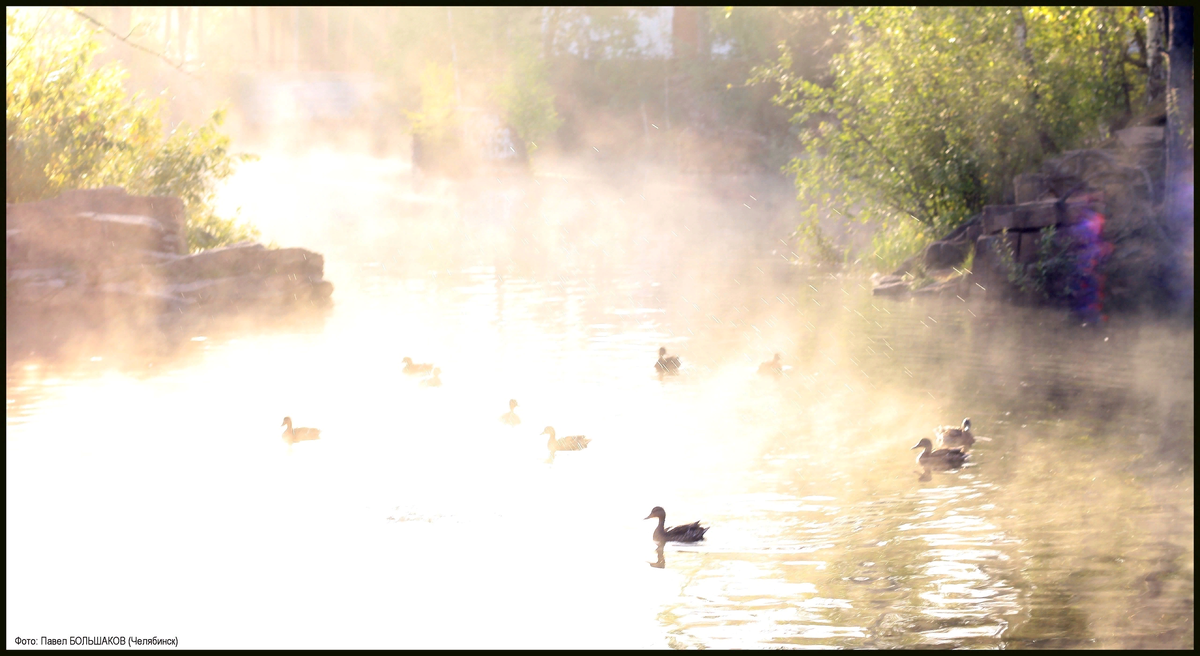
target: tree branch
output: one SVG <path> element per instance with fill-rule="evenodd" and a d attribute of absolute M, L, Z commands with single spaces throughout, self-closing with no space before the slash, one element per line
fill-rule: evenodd
<path fill-rule="evenodd" d="M 183 74 L 194 78 L 194 75 L 183 68 L 183 63 L 176 64 L 163 54 L 157 52 L 133 42 L 129 40 L 128 36 L 132 35 L 132 28 L 130 35 L 122 36 L 104 24 L 80 10 L 73 7 L 69 7 L 70 10 L 80 17 L 96 25 L 115 38 L 134 48 L 155 56 L 161 59 L 173 68 Z"/>
<path fill-rule="evenodd" d="M 877 153 L 881 157 L 903 178 L 905 169 L 897 165 L 888 155 L 875 145 L 853 125 L 847 125 L 843 120 L 843 124 L 853 132 L 856 137 Z M 901 204 L 893 202 L 894 206 L 898 209 L 907 213 L 923 223 L 930 223 L 926 219 L 920 218 L 915 214 L 904 208 Z M 905 185 L 912 197 L 920 202 L 920 197 L 913 188 L 910 181 L 905 180 Z M 924 216 L 924 210 L 919 213 Z"/>
<path fill-rule="evenodd" d="M 32 41 L 34 37 L 32 37 L 24 42 L 20 47 L 14 51 L 12 57 L 8 58 L 6 64 L 6 68 L 12 64 L 21 53 Z M 35 37 L 48 15 L 48 12 L 43 14 L 37 25 L 32 32 Z"/>
<path fill-rule="evenodd" d="M 1045 155 L 1059 151 L 1057 145 L 1043 124 L 1040 115 L 1040 95 L 1038 91 L 1036 82 L 1039 78 L 1034 57 L 1028 45 L 1029 31 L 1024 16 L 1022 6 L 1016 6 L 1014 19 L 1018 49 L 1028 69 L 1028 79 L 1026 86 L 1032 102 L 1039 140 Z"/>
<path fill-rule="evenodd" d="M 1142 57 L 1142 61 L 1138 62 L 1131 57 L 1128 53 L 1124 53 L 1126 61 L 1147 69 L 1149 59 L 1146 39 L 1136 25 L 1133 29 L 1133 34 L 1134 40 Z M 1133 14 L 1134 18 L 1138 18 L 1137 13 L 1137 9 L 1131 7 L 1129 11 Z"/>

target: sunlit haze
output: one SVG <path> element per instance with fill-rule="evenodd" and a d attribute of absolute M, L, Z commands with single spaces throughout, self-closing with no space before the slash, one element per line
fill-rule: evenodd
<path fill-rule="evenodd" d="M 982 293 L 896 299 L 874 296 L 866 274 L 800 265 L 794 233 L 801 209 L 792 180 L 774 171 L 682 174 L 670 159 L 606 159 L 602 149 L 631 138 L 665 150 L 666 117 L 652 108 L 621 133 L 579 130 L 581 147 L 535 150 L 528 172 L 453 178 L 413 171 L 412 137 L 398 130 L 380 147 L 367 127 L 250 126 L 243 93 L 231 102 L 233 150 L 258 154 L 218 188 L 216 208 L 254 223 L 264 244 L 319 252 L 334 290 L 330 308 L 180 317 L 156 332 L 121 324 L 28 323 L 9 313 L 6 401 L 6 636 L 177 636 L 182 648 L 368 648 L 1189 647 L 1194 636 L 1194 340 L 1192 327 L 1122 316 L 1088 327 L 1064 310 L 1000 305 Z M 912 445 L 966 416 L 980 439 L 963 468 L 923 472 Z M 702 542 L 655 545 L 647 512 L 665 507 L 667 527 L 697 521 L 710 528 Z M 546 427 L 591 439 L 586 449 L 547 454 Z M 403 372 L 405 357 L 440 368 L 440 388 Z M 321 431 L 319 440 L 286 444 L 284 418 Z M 659 375 L 654 366 L 660 346 L 683 363 L 678 375 Z M 778 352 L 785 370 L 779 377 L 757 373 Z M 587 104 L 579 100 L 573 121 L 588 125 Z M 221 92 L 197 83 L 199 97 L 221 100 Z M 515 398 L 516 427 L 500 421 Z"/>

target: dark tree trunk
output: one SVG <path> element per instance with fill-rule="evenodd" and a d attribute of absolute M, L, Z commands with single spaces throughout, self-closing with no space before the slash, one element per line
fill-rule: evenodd
<path fill-rule="evenodd" d="M 1039 141 L 1044 155 L 1050 155 L 1058 151 L 1057 145 L 1041 123 L 1039 114 L 1040 110 L 1040 94 L 1037 89 L 1036 82 L 1038 77 L 1036 64 L 1032 52 L 1028 46 L 1028 29 L 1023 13 L 1023 6 L 1014 7 L 1015 31 L 1018 49 L 1025 64 L 1028 69 L 1027 86 L 1038 125 L 1037 129 Z"/>
<path fill-rule="evenodd" d="M 1167 7 L 1152 6 L 1147 31 L 1146 57 L 1147 67 L 1146 96 L 1147 106 L 1153 109 L 1156 105 L 1162 105 L 1166 86 L 1166 63 L 1164 55 L 1166 50 L 1167 38 Z"/>
<path fill-rule="evenodd" d="M 675 6 L 673 11 L 672 32 L 675 58 L 682 59 L 690 59 L 697 55 L 699 38 L 698 11 L 696 7 Z"/>
<path fill-rule="evenodd" d="M 1194 56 L 1193 9 L 1189 7 L 1170 7 L 1169 14 L 1167 105 L 1166 146 L 1166 230 L 1177 248 L 1173 266 L 1176 297 L 1183 304 L 1193 307 L 1194 271 L 1193 259 L 1194 247 Z"/>
<path fill-rule="evenodd" d="M 548 61 L 552 58 L 555 53 L 554 47 L 559 23 L 559 8 L 553 7 L 546 7 L 542 10 L 547 12 L 545 28 L 543 34 L 543 56 Z"/>

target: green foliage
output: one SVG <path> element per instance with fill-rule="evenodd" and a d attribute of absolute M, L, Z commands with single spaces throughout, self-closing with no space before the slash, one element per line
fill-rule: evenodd
<path fill-rule="evenodd" d="M 812 205 L 802 213 L 806 218 L 798 227 L 794 235 L 797 239 L 798 246 L 810 254 L 818 266 L 838 266 L 844 263 L 848 253 L 848 249 L 838 247 L 835 241 L 822 230 L 818 217 L 820 212 L 816 205 Z"/>
<path fill-rule="evenodd" d="M 1145 41 L 1145 21 L 1132 7 L 1028 7 L 1023 10 L 1028 26 L 1028 46 L 1031 58 L 1028 77 L 1030 87 L 1037 92 L 1036 117 L 1039 126 L 1046 131 L 1060 151 L 1095 145 L 1108 138 L 1113 123 L 1138 112 L 1145 97 L 1146 71 L 1130 58 L 1129 52 Z"/>
<path fill-rule="evenodd" d="M 1063 234 L 1057 233 L 1055 226 L 1048 226 L 1041 231 L 1037 246 L 1037 255 L 1035 261 L 1025 264 L 1017 262 L 1012 244 L 1007 240 L 1002 240 L 998 255 L 1009 281 L 1027 294 L 1032 294 L 1050 301 L 1069 301 L 1074 299 L 1078 285 L 1074 285 L 1082 267 L 1079 254 L 1080 246 Z"/>
<path fill-rule="evenodd" d="M 629 57 L 637 48 L 638 18 L 649 16 L 655 9 L 648 7 L 599 6 L 595 7 L 546 7 L 546 24 L 545 41 L 548 46 L 545 52 L 547 56 L 573 55 L 588 59 L 621 59 Z"/>
<path fill-rule="evenodd" d="M 401 10 L 403 17 L 393 29 L 395 40 L 408 46 L 383 56 L 383 67 L 391 73 L 395 83 L 395 102 L 401 107 L 419 107 L 417 111 L 403 110 L 410 122 L 409 130 L 435 140 L 449 138 L 459 119 L 455 111 L 459 103 L 472 107 L 492 105 L 526 142 L 556 131 L 561 123 L 555 107 L 555 96 L 549 84 L 547 63 L 539 54 L 541 8 L 456 7 L 452 8 L 407 7 Z M 420 80 L 415 89 L 410 80 Z"/>
<path fill-rule="evenodd" d="M 254 158 L 229 152 L 229 139 L 218 131 L 225 114 L 220 109 L 195 130 L 183 124 L 164 137 L 159 101 L 128 96 L 122 84 L 125 73 L 114 63 L 93 70 L 91 63 L 100 46 L 91 31 L 78 26 L 52 33 L 8 11 L 6 15 L 7 43 L 6 88 L 6 202 L 25 202 L 51 197 L 70 189 L 117 185 L 134 194 L 179 196 L 185 204 L 189 248 L 199 250 L 259 236 L 253 227 L 216 216 L 212 208 L 217 184 L 232 174 L 237 164 Z"/>
<path fill-rule="evenodd" d="M 903 217 L 896 220 L 896 224 L 886 223 L 879 226 L 872 237 L 871 246 L 872 267 L 882 271 L 894 271 L 906 260 L 915 253 L 918 253 L 937 238 L 928 227 L 908 217 Z"/>
<path fill-rule="evenodd" d="M 801 197 L 812 198 L 831 192 L 833 206 L 844 210 L 855 205 L 858 220 L 876 225 L 884 232 L 906 230 L 915 240 L 951 229 L 990 203 L 1000 203 L 1014 175 L 1034 168 L 1052 151 L 1081 147 L 1106 138 L 1109 125 L 1132 111 L 1132 98 L 1139 98 L 1139 71 L 1124 55 L 1141 27 L 1137 13 L 1107 8 L 931 7 L 869 7 L 840 10 L 834 31 L 841 34 L 844 50 L 832 58 L 832 82 L 825 84 L 792 75 L 793 53 L 785 44 L 774 68 L 760 70 L 756 78 L 780 84 L 776 102 L 792 109 L 807 156 L 789 164 Z M 911 230 L 913 219 L 926 229 Z"/>
<path fill-rule="evenodd" d="M 449 65 L 440 65 L 435 62 L 427 62 L 420 75 L 421 109 L 417 112 L 406 112 L 411 122 L 411 128 L 414 133 L 435 138 L 445 137 L 456 124 L 457 117 L 455 112 L 456 104 L 454 75 L 453 68 Z"/>
<path fill-rule="evenodd" d="M 547 66 L 545 60 L 541 59 L 529 48 L 523 48 L 517 52 L 506 76 L 498 86 L 496 93 L 500 104 L 509 123 L 521 139 L 527 142 L 533 142 L 556 131 L 563 122 L 555 110 L 554 94 L 547 81 Z"/>

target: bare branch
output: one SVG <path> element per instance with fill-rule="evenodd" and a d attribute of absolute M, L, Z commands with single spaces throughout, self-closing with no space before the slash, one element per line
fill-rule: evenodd
<path fill-rule="evenodd" d="M 119 34 L 93 17 L 74 7 L 69 7 L 69 9 L 80 17 L 96 25 L 115 38 L 134 48 L 155 56 L 161 59 L 174 69 L 190 77 L 195 77 L 194 75 L 183 68 L 183 62 L 176 64 L 163 54 L 145 47 L 132 41 L 128 37 L 133 34 L 131 29 L 130 35 L 123 36 Z"/>

